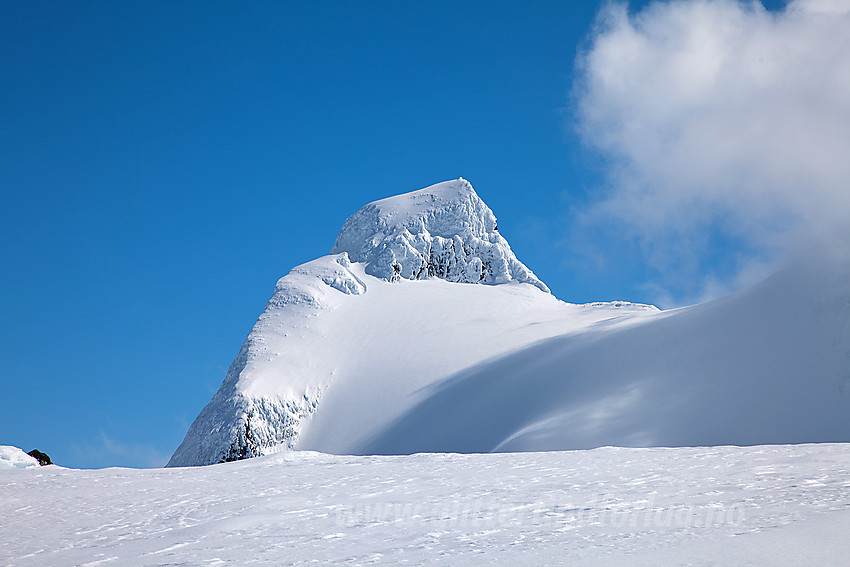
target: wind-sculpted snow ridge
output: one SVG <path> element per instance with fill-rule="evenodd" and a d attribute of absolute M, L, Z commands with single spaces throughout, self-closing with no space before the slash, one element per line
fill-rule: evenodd
<path fill-rule="evenodd" d="M 416 404 L 355 452 L 366 454 L 433 452 L 545 451 L 613 446 L 708 446 L 850 441 L 850 257 L 847 253 L 811 252 L 755 287 L 718 300 L 642 318 L 638 324 L 613 329 L 598 325 L 577 333 L 555 336 L 468 369 L 431 385 Z"/>
<path fill-rule="evenodd" d="M 365 263 L 368 274 L 391 281 L 437 277 L 451 282 L 497 284 L 514 281 L 528 283 L 548 293 L 548 287 L 517 259 L 506 241 L 498 232 L 495 215 L 476 193 L 469 182 L 462 178 L 437 184 L 414 192 L 377 201 L 364 206 L 347 220 L 338 236 L 332 253 L 347 252 L 353 261 Z"/>
<path fill-rule="evenodd" d="M 315 411 L 324 388 L 329 381 L 331 371 L 322 365 L 321 357 L 311 357 L 309 352 L 299 352 L 299 346 L 305 338 L 315 339 L 319 331 L 307 323 L 321 311 L 332 309 L 339 300 L 339 295 L 359 295 L 367 291 L 363 282 L 349 270 L 351 265 L 346 253 L 327 256 L 297 267 L 278 281 L 273 295 L 233 362 L 219 391 L 192 424 L 183 442 L 169 461 L 168 467 L 218 463 L 258 456 L 281 444 L 291 447 L 298 438 L 301 422 Z"/>

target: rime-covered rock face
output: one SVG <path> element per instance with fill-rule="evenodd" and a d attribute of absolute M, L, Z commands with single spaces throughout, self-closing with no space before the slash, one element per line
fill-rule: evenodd
<path fill-rule="evenodd" d="M 390 281 L 436 277 L 452 282 L 498 284 L 514 281 L 531 284 L 546 292 L 548 288 L 525 266 L 516 258 L 507 242 L 498 232 L 494 215 L 466 180 L 459 179 L 441 183 L 410 193 L 374 202 L 363 207 L 347 220 L 337 238 L 332 254 L 347 252 L 353 262 L 365 262 L 367 273 Z"/>

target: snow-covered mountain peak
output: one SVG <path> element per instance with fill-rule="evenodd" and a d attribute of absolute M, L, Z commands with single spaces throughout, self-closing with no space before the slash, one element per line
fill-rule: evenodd
<path fill-rule="evenodd" d="M 496 228 L 496 217 L 477 194 L 470 183 L 462 178 L 459 178 L 407 193 L 376 201 L 363 208 L 376 209 L 386 228 L 406 228 L 414 233 L 424 226 L 432 235 L 450 239 L 457 234 L 470 233 L 482 238 L 488 237 Z"/>
<path fill-rule="evenodd" d="M 585 315 L 582 309 L 556 300 L 541 281 L 518 260 L 496 228 L 496 217 L 466 180 L 458 179 L 368 204 L 346 220 L 331 254 L 295 267 L 276 283 L 275 291 L 229 369 L 220 389 L 192 424 L 169 466 L 208 464 L 256 456 L 282 448 L 299 448 L 320 404 L 324 407 L 328 392 L 339 390 L 342 399 L 349 395 L 347 387 L 370 392 L 370 380 L 393 385 L 388 389 L 405 399 L 431 381 L 508 350 L 550 336 L 549 326 L 575 328 Z M 364 416 L 386 414 L 380 397 L 343 405 L 353 421 L 340 428 L 330 423 L 332 444 L 323 444 L 321 424 L 311 428 L 321 447 L 343 450 L 378 425 L 372 422 L 356 423 Z M 586 315 L 594 320 L 611 318 L 610 310 L 600 309 Z M 452 282 L 495 284 L 518 282 L 531 285 L 456 285 Z M 394 397 L 388 406 L 400 404 Z"/>
<path fill-rule="evenodd" d="M 336 240 L 331 254 L 348 253 L 352 261 L 365 263 L 368 274 L 390 281 L 436 277 L 452 282 L 498 284 L 514 281 L 530 284 L 548 293 L 548 287 L 517 259 L 506 240 L 498 232 L 495 215 L 477 194 L 469 182 L 461 178 L 408 193 L 376 201 L 363 207 L 346 221 Z"/>

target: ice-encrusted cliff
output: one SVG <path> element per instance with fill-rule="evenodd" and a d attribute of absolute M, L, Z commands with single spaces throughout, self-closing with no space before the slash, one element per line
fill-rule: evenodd
<path fill-rule="evenodd" d="M 307 448 L 330 452 L 350 452 L 378 426 L 408 406 L 429 383 L 486 359 L 597 320 L 646 313 L 647 309 L 629 304 L 603 307 L 574 306 L 555 299 L 545 285 L 517 259 L 497 229 L 495 216 L 466 180 L 459 179 L 365 205 L 345 222 L 331 254 L 297 267 L 277 282 L 275 291 L 233 362 L 218 392 L 195 420 L 168 466 L 201 465 L 246 458 L 289 448 Z"/>
<path fill-rule="evenodd" d="M 389 280 L 437 277 L 451 282 L 497 284 L 513 281 L 528 283 L 548 292 L 547 286 L 516 258 L 507 242 L 498 232 L 495 215 L 476 193 L 469 182 L 461 179 L 441 183 L 410 193 L 377 201 L 364 206 L 347 220 L 337 238 L 331 254 L 347 252 L 352 261 L 366 263 L 366 273 Z"/>

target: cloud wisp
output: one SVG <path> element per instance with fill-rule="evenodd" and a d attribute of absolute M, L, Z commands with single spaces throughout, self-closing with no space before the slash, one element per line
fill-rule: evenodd
<path fill-rule="evenodd" d="M 611 4 L 602 11 L 585 49 L 578 58 L 575 100 L 581 139 L 606 157 L 607 188 L 583 215 L 584 223 L 617 223 L 639 241 L 660 270 L 675 270 L 685 256 L 713 254 L 707 238 L 698 236 L 710 230 L 759 254 L 775 257 L 809 239 L 846 226 L 850 211 L 850 0 L 795 0 L 778 12 L 768 12 L 760 3 L 731 0 L 687 0 L 652 4 L 632 15 L 625 4 Z M 743 261 L 741 271 L 752 271 L 752 265 Z"/>
<path fill-rule="evenodd" d="M 87 463 L 86 467 L 99 468 L 118 465 L 119 466 L 139 468 L 160 468 L 164 466 L 170 455 L 163 453 L 160 449 L 148 444 L 131 442 L 125 442 L 108 435 L 104 431 L 100 431 L 98 436 L 87 442 L 71 446 L 72 457 L 77 461 Z M 71 463 L 66 466 L 76 466 Z"/>

